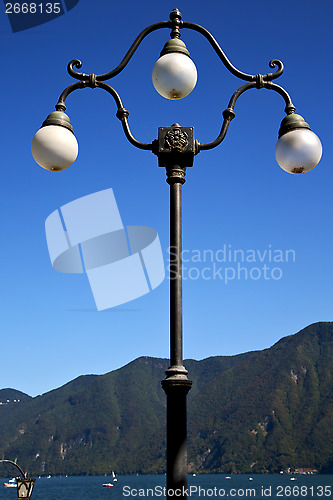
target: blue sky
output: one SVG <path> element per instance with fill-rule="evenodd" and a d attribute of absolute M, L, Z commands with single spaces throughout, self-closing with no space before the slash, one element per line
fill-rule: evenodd
<path fill-rule="evenodd" d="M 199 153 L 183 187 L 183 243 L 192 278 L 184 281 L 184 358 L 202 359 L 214 355 L 231 355 L 270 347 L 282 337 L 294 333 L 314 322 L 332 320 L 333 243 L 332 231 L 332 98 L 329 90 L 332 68 L 328 55 L 332 45 L 331 21 L 333 12 L 331 0 L 313 0 L 238 2 L 199 1 L 133 2 L 119 5 L 109 1 L 82 0 L 64 16 L 29 30 L 13 33 L 3 8 L 0 14 L 2 76 L 1 191 L 2 236 L 1 255 L 1 346 L 0 387 L 13 387 L 34 396 L 55 388 L 82 374 L 109 372 L 142 355 L 169 357 L 168 280 L 164 281 L 155 291 L 122 306 L 97 313 L 86 275 L 64 275 L 52 270 L 46 244 L 44 224 L 49 214 L 69 201 L 112 187 L 125 225 L 151 226 L 158 231 L 167 266 L 169 229 L 169 188 L 153 154 L 133 148 L 124 137 L 112 98 L 100 89 L 75 91 L 67 100 L 67 108 L 79 145 L 79 155 L 74 165 L 64 172 L 49 172 L 36 165 L 29 151 L 32 137 L 56 103 L 63 88 L 74 82 L 65 71 L 70 59 L 82 59 L 84 73 L 105 73 L 117 65 L 140 30 L 152 23 L 168 19 L 170 11 L 177 5 L 186 21 L 198 23 L 210 30 L 234 65 L 244 72 L 266 74 L 271 58 L 282 59 L 286 72 L 275 82 L 288 90 L 299 113 L 306 119 L 323 143 L 323 159 L 313 171 L 300 177 L 287 174 L 277 164 L 273 155 L 280 123 L 284 116 L 284 102 L 278 94 L 265 89 L 248 91 L 237 101 L 236 114 L 224 142 L 216 150 Z M 169 126 L 175 122 L 195 128 L 195 137 L 202 143 L 213 141 L 220 129 L 222 112 L 234 91 L 243 83 L 225 69 L 204 37 L 184 29 L 181 34 L 198 69 L 198 86 L 183 101 L 168 101 L 157 94 L 151 82 L 151 70 L 170 32 L 162 29 L 148 36 L 124 71 L 110 83 L 122 96 L 134 135 L 144 143 L 156 139 L 158 126 Z M 203 279 L 202 270 L 206 266 L 213 277 L 213 266 L 237 268 L 239 261 L 219 264 L 223 249 L 254 251 L 257 261 L 247 264 L 247 269 L 267 267 L 280 269 L 257 279 L 260 271 L 226 282 L 216 274 L 214 279 Z M 206 249 L 213 255 L 213 262 L 195 262 L 194 255 L 203 257 Z M 275 262 L 274 255 L 285 260 L 287 250 L 292 251 L 289 262 Z"/>

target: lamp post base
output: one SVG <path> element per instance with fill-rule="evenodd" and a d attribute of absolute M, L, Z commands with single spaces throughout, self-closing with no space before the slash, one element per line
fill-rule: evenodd
<path fill-rule="evenodd" d="M 170 367 L 166 373 L 167 378 L 162 381 L 162 385 L 167 397 L 167 498 L 175 497 L 180 498 L 187 498 L 186 490 L 187 488 L 187 448 L 186 444 L 187 438 L 187 418 L 186 397 L 191 387 L 192 383 L 187 377 L 187 372 L 184 367 Z"/>

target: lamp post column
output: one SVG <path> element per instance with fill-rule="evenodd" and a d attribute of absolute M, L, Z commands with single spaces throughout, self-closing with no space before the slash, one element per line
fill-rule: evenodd
<path fill-rule="evenodd" d="M 187 418 L 186 397 L 192 383 L 187 377 L 187 371 L 183 365 L 183 329 L 182 306 L 182 186 L 185 182 L 186 167 L 192 165 L 194 154 L 193 128 L 183 128 L 176 124 L 171 127 L 159 128 L 159 165 L 166 167 L 167 181 L 170 186 L 170 365 L 166 373 L 166 378 L 162 382 L 162 386 L 167 396 L 167 482 L 168 498 L 175 496 L 186 499 L 187 477 Z"/>
<path fill-rule="evenodd" d="M 183 498 L 187 497 L 184 493 L 187 487 L 187 418 L 186 397 L 192 383 L 187 377 L 187 371 L 183 365 L 182 298 L 182 185 L 185 181 L 185 171 L 176 166 L 167 172 L 168 177 L 167 181 L 170 185 L 170 366 L 166 372 L 166 379 L 162 381 L 162 386 L 167 396 L 167 489 L 170 493 L 168 497 L 174 496 L 176 490 L 180 490 L 181 494 L 177 491 L 177 497 Z"/>

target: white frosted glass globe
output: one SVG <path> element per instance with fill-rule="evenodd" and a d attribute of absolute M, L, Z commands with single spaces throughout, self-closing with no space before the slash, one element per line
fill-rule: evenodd
<path fill-rule="evenodd" d="M 197 70 L 192 60 L 187 55 L 177 52 L 173 52 L 164 55 L 158 59 L 154 66 L 152 74 L 152 81 L 155 88 L 160 95 L 168 99 L 176 100 L 187 96 L 192 91 L 196 84 L 197 78 Z"/>
<path fill-rule="evenodd" d="M 289 173 L 298 174 L 307 172 L 313 169 L 320 161 L 322 154 L 322 146 L 318 136 L 308 129 L 295 129 L 281 136 L 277 143 L 275 151 L 276 160 L 282 169 Z"/>
<path fill-rule="evenodd" d="M 54 171 L 58 171 L 66 169 L 73 164 L 78 154 L 78 143 L 73 133 L 65 127 L 57 125 L 48 125 L 39 129 L 33 138 L 31 148 L 32 154 L 36 162 L 43 168 Z"/>

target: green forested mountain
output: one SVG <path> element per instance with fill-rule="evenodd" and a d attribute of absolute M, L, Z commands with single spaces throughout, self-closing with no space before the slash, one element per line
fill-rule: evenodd
<path fill-rule="evenodd" d="M 0 405 L 5 404 L 5 405 L 23 401 L 24 400 L 30 399 L 31 397 L 24 393 L 20 391 L 13 389 L 0 389 Z"/>
<path fill-rule="evenodd" d="M 242 363 L 213 380 L 192 402 L 190 418 L 190 460 L 193 467 L 207 469 L 211 471 L 233 470 L 261 472 L 266 470 L 275 471 L 289 467 L 311 467 L 322 469 L 332 461 L 333 455 L 333 323 L 320 323 L 310 326 L 295 335 L 284 338 L 271 348 L 260 352 L 251 353 Z"/>
<path fill-rule="evenodd" d="M 202 472 L 248 472 L 277 471 L 289 467 L 313 467 L 325 472 L 333 472 L 333 323 L 317 323 L 306 328 L 297 334 L 286 337 L 269 349 L 230 357 L 213 357 L 201 361 L 187 360 L 185 364 L 193 384 L 188 400 L 189 437 L 188 458 L 190 470 Z M 104 474 L 113 469 L 119 473 L 148 472 L 163 472 L 165 465 L 165 396 L 159 384 L 168 366 L 167 360 L 142 357 L 120 369 L 100 376 L 92 375 L 82 376 L 60 388 L 33 399 L 12 389 L 0 389 L 0 401 L 20 399 L 19 403 L 0 404 L 0 458 L 15 459 L 31 474 Z"/>

